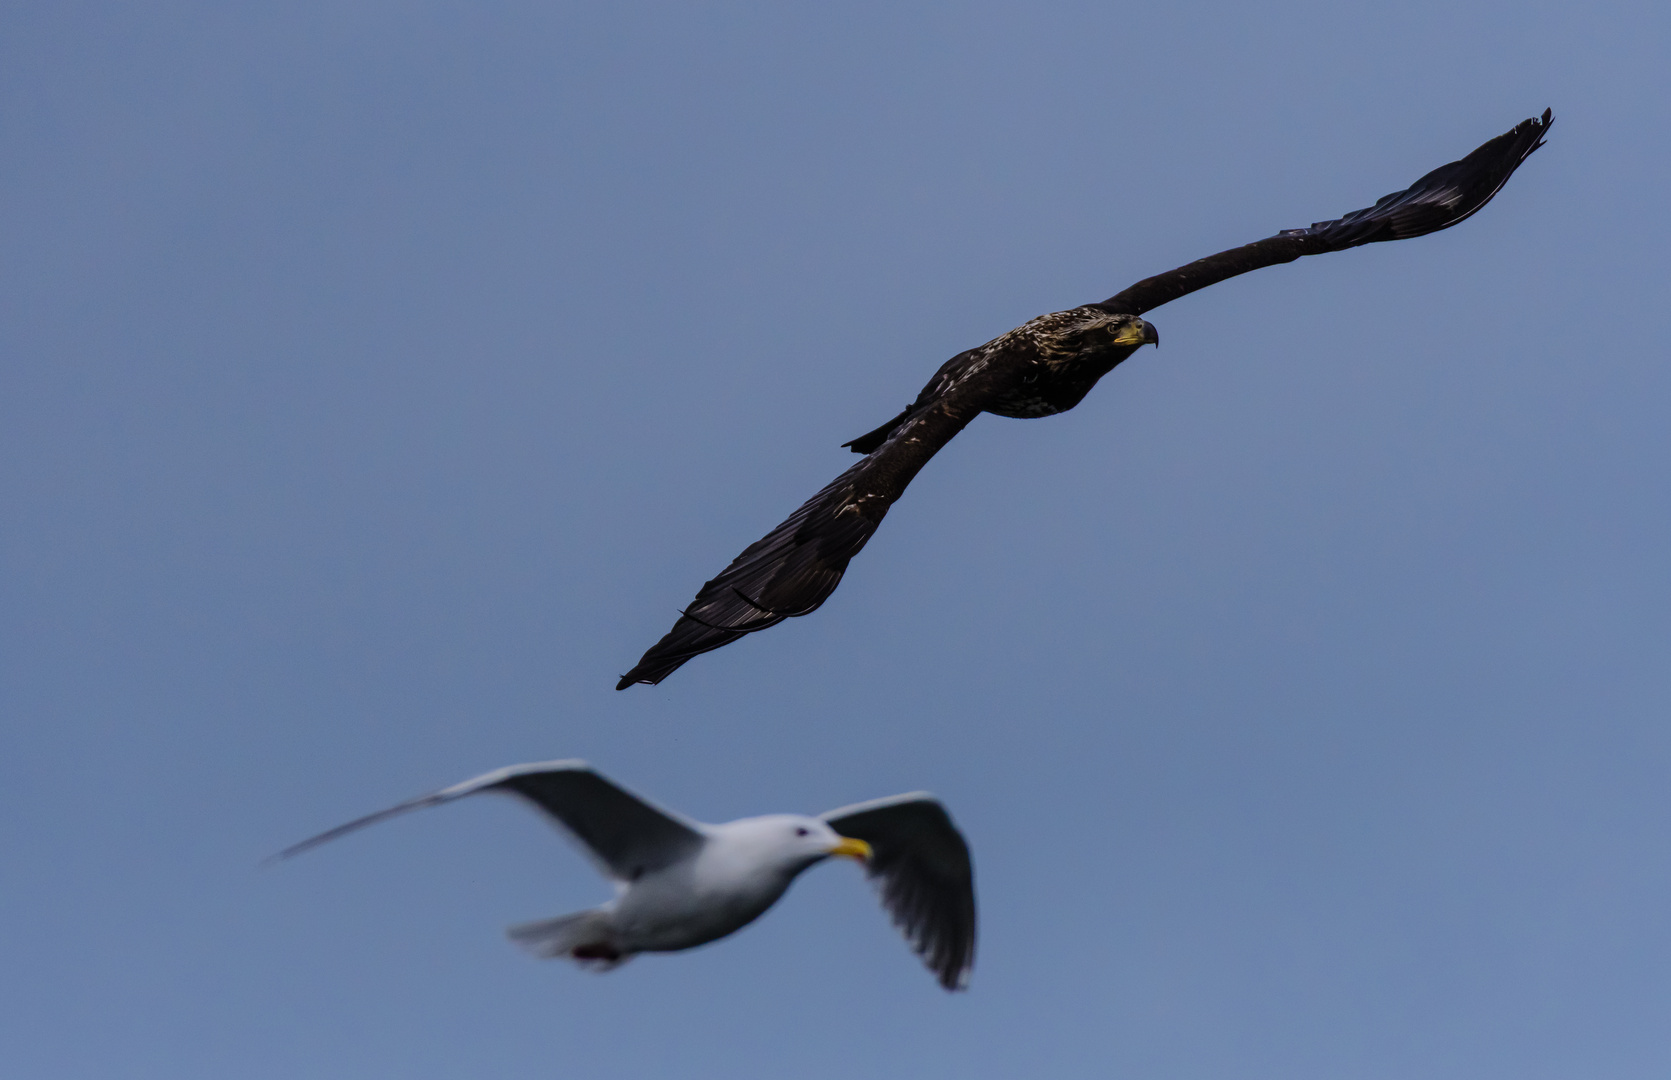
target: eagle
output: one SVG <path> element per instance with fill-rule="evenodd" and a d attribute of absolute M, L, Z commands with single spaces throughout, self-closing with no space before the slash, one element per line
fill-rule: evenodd
<path fill-rule="evenodd" d="M 1150 310 L 1231 277 L 1304 257 L 1375 243 L 1417 237 L 1457 225 L 1487 204 L 1524 160 L 1542 145 L 1553 116 L 1547 109 L 1457 160 L 1427 173 L 1404 190 L 1383 197 L 1372 206 L 1214 254 L 1134 284 L 1106 300 L 1040 316 L 943 364 L 911 404 L 883 425 L 842 445 L 864 456 L 705 584 L 670 629 L 617 684 L 618 691 L 636 683 L 656 684 L 693 657 L 818 608 L 835 590 L 853 557 L 865 546 L 890 508 L 925 464 L 981 412 L 1027 419 L 1057 414 L 1075 407 L 1101 378 L 1145 344 L 1159 345 L 1159 331 L 1141 316 Z"/>

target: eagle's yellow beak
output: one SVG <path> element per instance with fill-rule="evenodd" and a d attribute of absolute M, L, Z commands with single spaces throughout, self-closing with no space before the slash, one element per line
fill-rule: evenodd
<path fill-rule="evenodd" d="M 1158 332 L 1152 325 L 1141 319 L 1137 319 L 1121 328 L 1114 338 L 1116 344 L 1124 346 L 1140 346 L 1144 344 L 1155 344 L 1158 348 L 1159 340 Z"/>
<path fill-rule="evenodd" d="M 872 855 L 872 849 L 867 842 L 854 838 L 842 837 L 827 853 L 832 856 L 839 856 L 850 857 L 862 862 L 868 862 Z"/>

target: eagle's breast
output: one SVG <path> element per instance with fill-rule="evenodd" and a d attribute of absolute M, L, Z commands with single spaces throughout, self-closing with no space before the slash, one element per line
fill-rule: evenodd
<path fill-rule="evenodd" d="M 1132 350 L 1114 346 L 1112 336 L 1104 331 L 1110 317 L 1098 310 L 1081 308 L 1042 315 L 966 354 L 955 381 L 980 385 L 984 411 L 1008 417 L 1028 419 L 1058 414 L 1076 406 L 1103 375 Z"/>

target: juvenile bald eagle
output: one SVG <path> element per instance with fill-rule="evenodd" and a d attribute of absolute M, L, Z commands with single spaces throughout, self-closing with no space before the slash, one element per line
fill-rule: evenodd
<path fill-rule="evenodd" d="M 845 444 L 865 456 L 704 585 L 670 630 L 618 683 L 617 690 L 636 683 L 656 684 L 690 658 L 818 608 L 838 585 L 852 557 L 860 551 L 918 471 L 980 412 L 1029 419 L 1073 409 L 1099 380 L 1143 344 L 1158 344 L 1158 331 L 1140 316 L 1156 307 L 1236 275 L 1310 255 L 1339 251 L 1364 244 L 1415 237 L 1454 226 L 1484 206 L 1531 153 L 1540 147 L 1553 117 L 1548 109 L 1458 160 L 1428 173 L 1405 190 L 1381 198 L 1371 207 L 1215 254 L 1135 284 L 1107 300 L 1041 316 L 945 363 L 906 410 L 876 429 Z"/>

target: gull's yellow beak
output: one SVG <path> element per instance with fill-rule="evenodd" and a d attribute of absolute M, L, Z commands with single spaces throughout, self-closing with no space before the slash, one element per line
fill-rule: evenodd
<path fill-rule="evenodd" d="M 829 849 L 828 854 L 832 856 L 839 856 L 850 857 L 862 862 L 868 862 L 872 855 L 872 849 L 867 842 L 854 838 L 842 837 L 839 842 Z"/>
<path fill-rule="evenodd" d="M 1121 328 L 1114 338 L 1116 344 L 1124 346 L 1140 346 L 1144 344 L 1153 344 L 1158 347 L 1159 341 L 1158 332 L 1152 325 L 1141 319 L 1137 319 Z"/>

